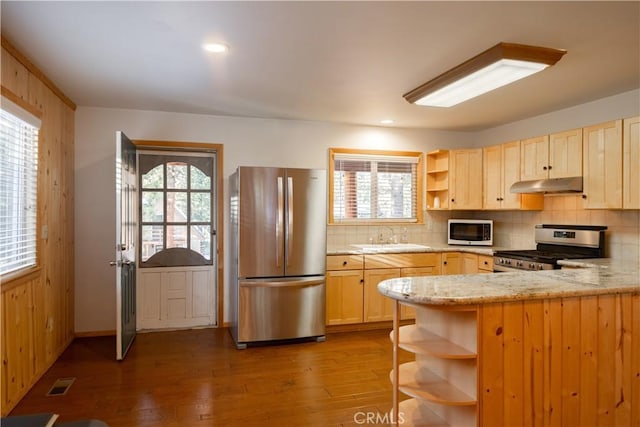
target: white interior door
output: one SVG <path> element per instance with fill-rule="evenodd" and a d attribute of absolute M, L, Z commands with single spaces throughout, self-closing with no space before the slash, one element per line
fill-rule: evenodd
<path fill-rule="evenodd" d="M 116 329 L 117 333 L 116 360 L 123 360 L 136 335 L 136 274 L 137 228 L 138 220 L 136 180 L 136 147 L 120 130 L 116 134 L 116 258 L 112 265 L 116 266 L 116 274 L 117 322 Z"/>

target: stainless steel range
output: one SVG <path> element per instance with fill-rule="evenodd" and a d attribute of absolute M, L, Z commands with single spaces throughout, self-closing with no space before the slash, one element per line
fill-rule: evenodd
<path fill-rule="evenodd" d="M 527 270 L 528 271 L 559 269 L 558 260 L 569 259 L 604 258 L 604 234 L 607 226 L 567 225 L 541 224 L 535 226 L 535 234 L 536 250 L 495 251 L 494 256 L 494 271 L 498 272 Z"/>

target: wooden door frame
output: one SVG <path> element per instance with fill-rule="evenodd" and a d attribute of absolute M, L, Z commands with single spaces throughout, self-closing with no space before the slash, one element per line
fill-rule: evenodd
<path fill-rule="evenodd" d="M 223 158 L 223 144 L 191 142 L 169 141 L 143 140 L 131 140 L 137 148 L 145 150 L 157 149 L 162 150 L 174 150 L 178 155 L 180 151 L 211 152 L 216 152 L 216 191 L 217 195 L 216 206 L 217 211 L 216 228 L 216 252 L 217 274 L 216 278 L 217 294 L 216 327 L 220 328 L 224 326 L 224 315 L 223 311 L 224 307 L 224 195 Z"/>

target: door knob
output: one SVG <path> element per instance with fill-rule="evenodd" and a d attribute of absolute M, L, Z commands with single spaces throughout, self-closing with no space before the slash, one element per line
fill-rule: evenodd
<path fill-rule="evenodd" d="M 119 261 L 112 261 L 108 263 L 110 264 L 109 265 L 113 267 L 121 265 L 121 262 Z"/>

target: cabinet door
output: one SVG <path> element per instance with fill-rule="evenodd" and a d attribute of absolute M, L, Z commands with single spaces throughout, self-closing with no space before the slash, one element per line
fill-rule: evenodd
<path fill-rule="evenodd" d="M 363 319 L 363 270 L 346 270 L 344 271 L 333 271 L 327 272 L 326 281 L 326 325 L 335 325 L 357 323 L 361 323 Z"/>
<path fill-rule="evenodd" d="M 383 280 L 400 277 L 400 269 L 379 269 L 365 270 L 364 303 L 364 322 L 372 322 L 389 320 L 393 320 L 393 309 L 395 300 L 384 296 L 378 292 L 377 285 Z"/>
<path fill-rule="evenodd" d="M 623 131 L 623 209 L 640 209 L 640 117 L 625 119 Z"/>
<path fill-rule="evenodd" d="M 473 274 L 478 273 L 478 255 L 470 253 L 462 253 L 462 274 Z"/>
<path fill-rule="evenodd" d="M 557 178 L 582 176 L 583 169 L 582 160 L 582 129 L 574 129 L 576 130 L 567 131 L 550 135 L 549 144 L 549 178 Z"/>
<path fill-rule="evenodd" d="M 463 263 L 462 254 L 458 252 L 450 252 L 442 254 L 442 261 L 441 274 L 446 275 L 463 274 Z"/>
<path fill-rule="evenodd" d="M 451 151 L 450 164 L 450 209 L 482 209 L 483 198 L 482 195 L 482 149 L 469 149 L 467 150 L 455 150 Z"/>
<path fill-rule="evenodd" d="M 583 129 L 583 164 L 584 170 L 583 185 L 584 209 L 614 209 L 622 207 L 622 120 L 617 120 L 589 127 Z"/>
<path fill-rule="evenodd" d="M 548 178 L 549 150 L 548 136 L 543 136 L 534 138 L 526 139 L 521 141 L 521 170 L 520 179 L 524 181 L 529 180 L 544 179 Z"/>
<path fill-rule="evenodd" d="M 520 140 L 508 143 L 502 144 L 502 154 L 501 205 L 501 209 L 519 209 L 521 206 L 521 195 L 510 192 L 511 185 L 520 180 L 521 168 L 521 145 Z"/>
<path fill-rule="evenodd" d="M 483 148 L 483 205 L 484 209 L 499 209 L 501 205 L 503 187 L 502 186 L 502 145 L 496 145 Z M 519 152 L 518 154 L 518 165 L 519 163 Z"/>

